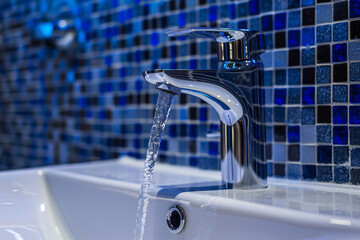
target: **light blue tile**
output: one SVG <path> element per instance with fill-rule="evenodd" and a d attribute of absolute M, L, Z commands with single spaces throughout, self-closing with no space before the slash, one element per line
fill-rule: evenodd
<path fill-rule="evenodd" d="M 304 143 L 315 143 L 316 141 L 316 131 L 315 126 L 301 126 L 301 142 Z"/>
<path fill-rule="evenodd" d="M 282 144 L 273 144 L 273 161 L 276 162 L 286 162 L 286 145 Z"/>
<path fill-rule="evenodd" d="M 317 5 L 316 8 L 316 22 L 319 23 L 324 23 L 331 22 L 332 20 L 332 4 L 326 4 L 324 5 Z"/>
<path fill-rule="evenodd" d="M 315 146 L 311 146 L 303 145 L 302 147 L 301 145 L 300 156 L 301 163 L 315 163 Z"/>
<path fill-rule="evenodd" d="M 349 42 L 348 45 L 348 53 L 349 51 L 348 56 L 348 60 L 354 61 L 355 60 L 360 60 L 360 41 L 355 41 L 357 42 Z"/>
<path fill-rule="evenodd" d="M 278 51 L 274 52 L 274 67 L 286 67 L 287 65 L 287 51 Z"/>

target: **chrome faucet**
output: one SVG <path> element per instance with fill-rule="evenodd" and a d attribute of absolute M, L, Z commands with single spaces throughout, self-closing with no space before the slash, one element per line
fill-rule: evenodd
<path fill-rule="evenodd" d="M 258 32 L 246 30 L 207 28 L 186 28 L 167 32 L 168 37 L 197 37 L 213 39 L 217 44 L 217 56 L 219 61 L 223 63 L 221 68 L 217 70 L 172 70 L 160 69 L 143 72 L 144 79 L 155 85 L 157 89 L 173 94 L 183 93 L 198 97 L 211 105 L 219 115 L 221 123 L 221 168 L 223 181 L 229 188 L 246 189 L 257 189 L 266 187 L 267 171 L 266 167 L 265 144 L 266 143 L 263 98 L 261 89 L 263 78 L 262 63 L 259 56 L 264 51 L 262 35 Z"/>

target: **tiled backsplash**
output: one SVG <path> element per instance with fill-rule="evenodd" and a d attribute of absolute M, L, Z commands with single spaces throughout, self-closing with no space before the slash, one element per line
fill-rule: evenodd
<path fill-rule="evenodd" d="M 52 0 L 35 0 L 29 1 L 9 0 L 0 2 L 0 167 L 4 169 L 114 158 L 122 154 L 127 154 L 144 159 L 157 94 L 157 90 L 142 79 L 141 71 L 159 68 L 217 68 L 217 62 L 213 44 L 204 40 L 171 40 L 166 38 L 165 31 L 180 27 L 195 26 L 245 28 L 262 31 L 265 37 L 267 52 L 262 56 L 265 67 L 264 93 L 266 104 L 268 172 L 273 176 L 329 182 L 360 184 L 360 0 L 341 1 L 317 0 L 261 0 L 239 1 L 191 0 L 150 1 L 132 0 Z M 218 127 L 218 115 L 208 105 L 193 97 L 182 95 L 177 98 L 169 120 L 161 148 L 160 161 L 209 169 L 219 168 L 219 140 L 206 138 L 206 130 Z M 65 11 L 74 17 L 74 24 L 77 31 L 76 50 L 60 51 L 34 38 L 33 28 L 46 18 L 54 19 Z"/>

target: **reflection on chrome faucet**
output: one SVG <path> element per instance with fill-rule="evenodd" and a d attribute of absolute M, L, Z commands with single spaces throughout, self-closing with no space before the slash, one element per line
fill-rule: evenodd
<path fill-rule="evenodd" d="M 254 189 L 266 187 L 266 181 L 267 177 L 265 151 L 265 127 L 261 89 L 263 78 L 262 64 L 259 56 L 263 51 L 262 35 L 257 32 L 246 30 L 205 28 L 187 28 L 169 32 L 168 36 L 202 37 L 211 38 L 217 42 L 218 60 L 224 63 L 221 69 L 215 70 L 156 70 L 143 72 L 144 79 L 155 85 L 159 90 L 174 94 L 187 94 L 198 97 L 208 103 L 218 112 L 221 123 L 221 167 L 223 180 L 227 186 L 240 189 Z"/>

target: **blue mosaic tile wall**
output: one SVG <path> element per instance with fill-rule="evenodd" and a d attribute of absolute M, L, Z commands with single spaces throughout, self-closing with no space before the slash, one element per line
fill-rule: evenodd
<path fill-rule="evenodd" d="M 252 0 L 246 1 L 178 0 L 157 1 L 125 0 L 33 0 L 27 1 L 9 0 L 0 3 L 0 169 L 6 169 L 114 158 L 125 153 L 143 160 L 145 153 L 157 94 L 156 90 L 142 79 L 140 72 L 157 68 L 177 68 L 204 69 L 217 67 L 214 44 L 203 40 L 170 40 L 165 37 L 164 31 L 189 26 L 249 28 L 264 32 L 267 51 L 262 57 L 265 65 L 265 84 L 264 88 L 266 104 L 268 173 L 273 176 L 327 182 L 360 184 L 360 0 L 339 1 L 323 0 Z M 217 115 L 208 105 L 193 97 L 182 95 L 177 98 L 168 123 L 161 149 L 160 161 L 175 164 L 195 166 L 206 169 L 219 169 L 219 143 L 217 139 L 208 139 L 205 135 L 208 129 L 217 129 L 219 120 Z M 76 48 L 70 51 L 61 51 L 34 37 L 34 28 L 45 19 L 55 19 L 62 14 L 71 14 L 77 31 Z"/>

